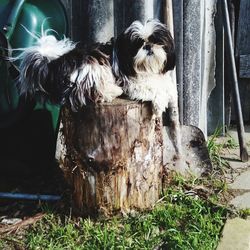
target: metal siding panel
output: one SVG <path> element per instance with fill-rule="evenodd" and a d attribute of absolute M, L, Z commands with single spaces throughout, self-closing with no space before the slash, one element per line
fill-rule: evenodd
<path fill-rule="evenodd" d="M 240 78 L 250 78 L 250 54 L 246 55 L 240 55 L 240 68 L 239 75 L 240 73 Z M 250 41 L 249 42 L 250 44 Z"/>
<path fill-rule="evenodd" d="M 238 30 L 237 45 L 238 51 L 238 55 L 240 58 L 240 66 L 239 64 L 240 70 L 240 77 L 245 78 L 250 78 L 250 69 L 247 69 L 246 66 L 249 68 L 250 62 L 250 1 L 248 0 L 241 0 L 240 6 L 239 23 Z"/>
<path fill-rule="evenodd" d="M 201 16 L 200 10 L 201 4 L 200 0 L 185 0 L 183 7 L 184 20 L 183 29 L 183 40 L 184 44 L 183 49 L 183 58 L 184 62 L 183 67 L 183 73 L 184 77 L 183 80 L 184 84 L 183 89 L 184 93 L 183 94 L 184 103 L 183 112 L 183 123 L 186 125 L 191 125 L 198 126 L 199 122 L 200 93 L 201 67 L 201 55 L 200 51 L 201 37 L 201 27 L 200 22 Z"/>
<path fill-rule="evenodd" d="M 217 128 L 221 128 L 223 135 L 225 131 L 224 124 L 225 126 L 224 115 L 225 110 L 224 103 L 224 32 L 222 20 L 221 6 L 218 1 L 217 6 L 217 11 L 215 19 L 216 35 L 216 70 L 215 74 L 216 82 L 216 86 L 213 90 L 208 100 L 208 135 L 212 135 Z"/>

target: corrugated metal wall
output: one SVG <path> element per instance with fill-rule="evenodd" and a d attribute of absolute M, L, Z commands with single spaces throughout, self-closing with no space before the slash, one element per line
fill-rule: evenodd
<path fill-rule="evenodd" d="M 62 0 L 67 8 L 68 15 L 71 28 L 70 35 L 75 41 L 81 41 L 87 44 L 99 41 L 104 42 L 117 35 L 133 21 L 137 19 L 143 21 L 149 18 L 157 18 L 163 21 L 171 22 L 171 15 L 172 3 L 174 11 L 175 36 L 177 51 L 177 59 L 178 85 L 180 92 L 183 88 L 183 103 L 181 103 L 181 114 L 184 124 L 190 124 L 200 127 L 206 135 L 207 132 L 207 101 L 211 91 L 215 85 L 215 49 L 216 41 L 215 36 L 214 17 L 216 13 L 216 0 L 172 0 L 104 0 Z M 182 22 L 182 11 L 184 17 Z"/>
<path fill-rule="evenodd" d="M 250 17 L 250 1 L 248 0 L 242 0 L 240 1 L 239 12 L 239 25 L 237 31 L 236 48 L 236 55 L 238 60 L 240 61 L 239 66 L 239 71 L 241 72 L 243 68 L 247 71 L 248 68 L 248 74 L 242 75 L 244 74 L 240 74 L 239 84 L 240 86 L 240 91 L 242 103 L 244 119 L 249 123 L 250 121 L 250 72 Z M 244 57 L 248 60 L 245 60 L 245 67 L 243 67 L 242 58 Z M 237 1 L 235 0 L 234 1 L 236 5 L 237 7 Z"/>
<path fill-rule="evenodd" d="M 143 21 L 149 18 L 161 18 L 163 1 L 161 0 L 125 0 L 127 1 L 121 0 L 62 0 L 67 9 L 71 29 L 70 30 L 70 34 L 73 39 L 78 41 L 82 41 L 85 43 L 90 43 L 100 41 L 106 41 L 120 32 L 126 27 L 131 24 L 132 21 L 137 19 Z"/>

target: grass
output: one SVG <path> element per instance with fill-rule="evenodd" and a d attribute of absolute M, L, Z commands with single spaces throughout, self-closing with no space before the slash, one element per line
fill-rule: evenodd
<path fill-rule="evenodd" d="M 12 238 L 4 237 L 0 240 L 0 249 L 8 249 L 7 246 L 11 249 L 74 249 L 78 250 L 83 249 L 89 250 L 102 249 L 174 249 L 186 250 L 197 249 L 207 250 L 216 249 L 222 228 L 228 215 L 228 211 L 226 207 L 220 206 L 214 203 L 212 196 L 208 195 L 204 196 L 194 189 L 204 183 L 201 179 L 193 178 L 188 180 L 178 175 L 174 175 L 170 180 L 169 186 L 163 194 L 161 199 L 155 206 L 153 210 L 132 216 L 125 217 L 115 217 L 111 219 L 78 219 L 58 214 L 53 210 L 48 207 L 45 207 L 46 214 L 45 218 L 23 232 L 19 238 L 17 234 Z M 215 193 L 219 193 L 219 188 Z"/>
<path fill-rule="evenodd" d="M 74 219 L 67 217 L 62 217 L 52 211 L 48 212 L 44 219 L 38 222 L 34 225 L 22 235 L 22 241 L 12 237 L 12 239 L 3 238 L 0 242 L 0 246 L 10 242 L 14 246 L 25 247 L 25 249 L 84 249 L 88 250 L 99 249 L 182 249 L 201 249 L 208 250 L 216 248 L 222 227 L 227 216 L 227 209 L 216 205 L 195 195 L 187 195 L 186 191 L 182 186 L 178 186 L 166 190 L 161 200 L 152 211 L 138 215 L 130 216 L 126 218 L 116 217 L 108 220 Z"/>
<path fill-rule="evenodd" d="M 239 216 L 243 218 L 244 219 L 248 219 L 250 215 L 250 209 L 241 209 L 239 212 Z"/>
<path fill-rule="evenodd" d="M 207 146 L 209 152 L 210 158 L 214 166 L 218 168 L 228 167 L 228 165 L 227 161 L 222 158 L 221 155 L 223 149 L 234 149 L 239 147 L 239 145 L 235 140 L 233 137 L 228 134 L 226 136 L 226 141 L 219 143 L 217 142 L 217 138 L 221 135 L 222 129 L 220 128 L 216 128 L 214 134 L 208 139 Z"/>
<path fill-rule="evenodd" d="M 238 148 L 239 146 L 239 145 L 232 136 L 228 135 L 227 134 L 227 138 L 228 138 L 226 142 L 224 144 L 224 148 L 233 149 Z"/>
<path fill-rule="evenodd" d="M 161 199 L 155 206 L 153 210 L 132 216 L 124 217 L 115 217 L 111 219 L 81 219 L 63 215 L 48 207 L 43 208 L 47 215 L 43 219 L 27 229 L 18 234 L 0 236 L 0 249 L 40 249 L 57 250 L 72 249 L 76 250 L 115 249 L 151 249 L 155 250 L 159 249 L 200 250 L 209 250 L 216 249 L 221 232 L 225 221 L 228 216 L 229 211 L 225 206 L 217 205 L 219 193 L 226 191 L 226 183 L 223 176 L 228 166 L 226 162 L 220 156 L 221 151 L 225 145 L 230 148 L 236 146 L 234 141 L 229 138 L 228 144 L 219 144 L 215 141 L 220 131 L 218 131 L 208 140 L 208 149 L 214 166 L 212 174 L 204 178 L 191 178 L 188 180 L 178 175 L 172 177 L 167 189 L 164 192 Z M 249 216 L 249 210 L 242 211 L 242 216 Z"/>
<path fill-rule="evenodd" d="M 208 152 L 214 168 L 215 168 L 220 171 L 224 174 L 224 168 L 227 168 L 228 166 L 228 165 L 227 161 L 222 158 L 221 155 L 223 148 L 225 148 L 225 143 L 218 143 L 217 140 L 218 137 L 221 133 L 221 129 L 217 128 L 214 133 L 209 139 L 207 143 Z M 231 146 L 233 141 L 231 140 L 229 141 L 228 142 L 228 146 Z"/>
<path fill-rule="evenodd" d="M 221 192 L 227 191 L 227 188 L 229 180 L 226 179 L 226 175 L 227 173 L 227 178 L 236 170 L 232 169 L 227 160 L 222 157 L 223 151 L 231 149 L 235 149 L 239 147 L 239 145 L 235 140 L 233 137 L 228 134 L 224 137 L 222 142 L 218 142 L 218 137 L 220 137 L 222 129 L 218 128 L 217 128 L 212 136 L 209 137 L 207 144 L 207 146 L 209 153 L 210 158 L 212 162 L 213 168 L 210 178 L 208 178 L 212 187 L 216 189 L 217 188 L 221 189 Z M 232 182 L 232 177 L 231 180 Z"/>

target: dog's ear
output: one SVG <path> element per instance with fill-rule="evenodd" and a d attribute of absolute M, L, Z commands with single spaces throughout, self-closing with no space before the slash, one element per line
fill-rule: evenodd
<path fill-rule="evenodd" d="M 176 56 L 174 40 L 169 30 L 165 30 L 164 34 L 165 40 L 165 44 L 164 48 L 166 55 L 166 60 L 164 65 L 163 72 L 161 73 L 165 73 L 170 70 L 173 70 L 176 64 Z"/>
<path fill-rule="evenodd" d="M 173 70 L 176 64 L 176 59 L 175 50 L 171 51 L 167 53 L 167 58 L 164 64 L 164 69 L 163 67 L 162 73 L 165 73 L 170 70 Z"/>
<path fill-rule="evenodd" d="M 129 34 L 121 33 L 117 38 L 115 42 L 113 57 L 113 62 L 112 67 L 114 72 L 117 77 L 125 76 L 129 77 L 130 76 L 135 76 L 136 74 L 134 70 L 133 59 L 137 51 L 134 51 L 135 49 L 131 43 L 130 39 Z"/>

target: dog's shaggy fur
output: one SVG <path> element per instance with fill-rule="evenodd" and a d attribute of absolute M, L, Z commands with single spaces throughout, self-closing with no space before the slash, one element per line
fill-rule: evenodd
<path fill-rule="evenodd" d="M 89 101 L 94 102 L 112 101 L 116 97 L 122 94 L 122 89 L 115 84 L 115 80 L 110 63 L 110 56 L 107 52 L 111 44 L 97 44 L 90 49 L 81 49 L 77 48 L 76 44 L 66 38 L 58 40 L 52 35 L 45 35 L 38 37 L 35 45 L 24 50 L 17 59 L 21 59 L 19 82 L 20 95 L 29 95 L 36 98 L 39 102 L 44 102 L 48 101 L 52 103 L 61 105 L 69 102 L 73 111 L 77 111 Z"/>

